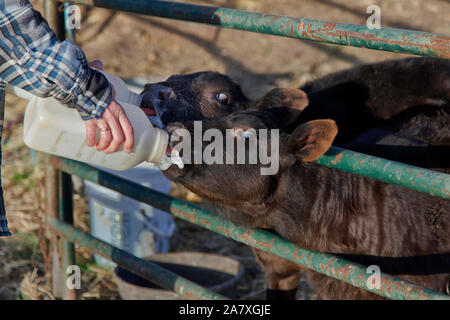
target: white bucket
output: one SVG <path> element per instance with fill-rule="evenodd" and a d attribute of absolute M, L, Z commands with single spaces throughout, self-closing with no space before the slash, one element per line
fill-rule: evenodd
<path fill-rule="evenodd" d="M 85 180 L 85 192 L 88 197 L 92 235 L 117 247 L 142 258 L 157 253 L 166 253 L 169 249 L 169 240 L 175 229 L 175 224 L 170 214 L 154 208 L 144 203 L 136 201 L 117 192 Z M 100 169 L 121 177 L 125 179 L 151 188 L 166 194 L 170 191 L 170 181 L 164 177 L 160 170 L 147 163 L 142 163 L 136 167 L 125 171 L 115 171 L 103 168 Z M 96 263 L 108 269 L 117 266 L 112 262 L 95 254 Z"/>

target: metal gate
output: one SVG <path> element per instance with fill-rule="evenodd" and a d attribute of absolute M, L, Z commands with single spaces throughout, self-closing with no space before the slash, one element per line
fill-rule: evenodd
<path fill-rule="evenodd" d="M 125 180 L 77 161 L 46 155 L 46 175 L 48 226 L 61 237 L 60 244 L 61 250 L 54 250 L 54 291 L 63 290 L 65 299 L 76 298 L 75 291 L 65 289 L 65 274 L 60 271 L 75 263 L 75 243 L 87 249 L 110 259 L 119 265 L 161 286 L 187 298 L 200 299 L 225 299 L 223 297 L 156 265 L 138 258 L 73 227 L 73 213 L 71 175 L 75 175 L 119 192 L 127 196 L 168 212 L 180 218 L 256 248 L 289 260 L 316 271 L 385 297 L 393 299 L 450 299 L 447 295 L 432 291 L 419 285 L 382 273 L 380 289 L 369 288 L 366 283 L 370 275 L 366 273 L 366 267 L 332 255 L 303 249 L 280 237 L 264 230 L 243 228 L 235 225 L 214 213 L 203 209 L 190 203 Z M 85 5 L 208 24 L 229 28 L 309 40 L 387 51 L 445 58 L 450 58 L 450 37 L 446 35 L 396 29 L 369 29 L 365 26 L 249 12 L 239 10 L 164 1 L 136 0 L 74 0 L 69 3 Z M 333 147 L 317 161 L 319 164 L 449 199 L 450 195 L 450 175 L 445 174 L 342 149 Z M 58 9 L 62 0 L 46 0 L 46 17 L 59 38 L 65 38 L 64 17 Z M 63 263 L 58 263 L 58 252 Z"/>

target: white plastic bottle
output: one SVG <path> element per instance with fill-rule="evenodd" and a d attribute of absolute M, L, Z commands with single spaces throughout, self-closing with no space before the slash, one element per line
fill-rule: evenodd
<path fill-rule="evenodd" d="M 134 145 L 133 152 L 129 154 L 123 151 L 123 143 L 118 152 L 106 154 L 102 151 L 97 151 L 95 147 L 87 147 L 86 142 L 86 131 L 84 122 L 79 115 L 76 109 L 66 107 L 53 98 L 44 98 L 32 97 L 25 111 L 23 139 L 26 145 L 33 149 L 44 152 L 115 170 L 126 170 L 134 167 L 143 161 L 147 161 L 163 167 L 167 161 L 165 155 L 168 142 L 168 133 L 153 126 L 144 112 L 139 107 L 141 99 L 139 95 L 130 91 L 120 78 L 103 72 L 114 89 L 116 99 L 121 105 L 134 130 Z M 97 129 L 97 142 L 100 134 Z"/>

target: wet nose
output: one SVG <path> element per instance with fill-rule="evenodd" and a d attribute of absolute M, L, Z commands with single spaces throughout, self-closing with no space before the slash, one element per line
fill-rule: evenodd
<path fill-rule="evenodd" d="M 158 98 L 163 101 L 168 99 L 172 93 L 173 89 L 169 87 L 163 85 L 155 84 L 146 84 L 144 88 L 147 92 L 151 93 L 154 98 Z"/>

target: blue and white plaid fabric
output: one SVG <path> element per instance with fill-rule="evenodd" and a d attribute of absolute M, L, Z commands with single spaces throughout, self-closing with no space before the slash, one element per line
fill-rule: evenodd
<path fill-rule="evenodd" d="M 88 67 L 86 58 L 81 49 L 70 40 L 59 41 L 39 12 L 35 11 L 27 0 L 0 0 L 0 81 L 19 87 L 41 97 L 53 97 L 65 104 L 77 109 L 83 119 L 99 118 L 112 99 L 112 89 L 105 77 L 99 72 Z M 3 199 L 0 193 L 0 236 L 10 234 L 7 227 Z M 0 113 L 3 114 L 4 105 L 0 105 Z"/>
<path fill-rule="evenodd" d="M 96 70 L 89 68 L 84 54 L 80 48 L 70 40 L 59 41 L 39 12 L 33 9 L 29 1 L 5 0 L 0 0 L 0 80 L 28 91 L 38 96 L 45 97 L 51 96 L 68 105 L 75 107 L 81 112 L 84 119 L 88 119 L 93 117 L 98 118 L 109 104 L 112 97 L 112 89 L 104 76 Z"/>

